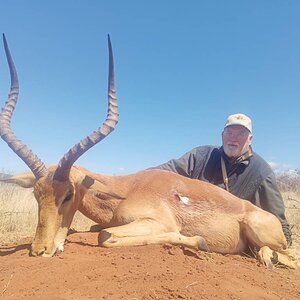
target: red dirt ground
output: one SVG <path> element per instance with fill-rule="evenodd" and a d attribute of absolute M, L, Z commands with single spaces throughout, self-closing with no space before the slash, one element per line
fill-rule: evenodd
<path fill-rule="evenodd" d="M 102 248 L 97 245 L 97 232 L 91 232 L 70 234 L 64 252 L 52 258 L 41 258 L 29 257 L 30 239 L 23 240 L 16 244 L 0 247 L 0 298 L 5 299 L 142 299 L 268 299 L 285 300 L 300 299 L 300 269 L 294 270 L 278 268 L 274 270 L 267 270 L 253 258 L 229 255 L 210 254 L 188 250 L 180 247 L 167 245 L 156 245 L 111 249 Z"/>

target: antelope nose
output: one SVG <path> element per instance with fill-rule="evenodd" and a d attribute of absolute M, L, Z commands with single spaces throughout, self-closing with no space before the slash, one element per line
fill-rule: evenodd
<path fill-rule="evenodd" d="M 36 250 L 35 249 L 31 249 L 31 255 L 36 257 L 37 256 L 42 256 L 45 252 L 46 248 L 44 246 L 44 248 Z"/>

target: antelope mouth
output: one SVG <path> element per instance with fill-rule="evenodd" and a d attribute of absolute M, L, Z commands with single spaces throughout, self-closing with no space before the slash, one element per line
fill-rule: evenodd
<path fill-rule="evenodd" d="M 45 257 L 47 258 L 52 257 L 59 254 L 60 253 L 64 251 L 64 244 L 60 244 L 58 245 L 53 247 L 51 251 L 48 251 L 46 246 L 38 250 L 36 250 L 32 248 L 30 252 L 30 255 L 34 257 Z"/>
<path fill-rule="evenodd" d="M 46 244 L 36 243 L 33 242 L 31 248 L 31 253 L 30 251 L 31 256 L 52 257 L 64 251 L 64 246 L 67 235 L 68 229 L 67 227 L 62 227 L 57 232 L 52 244 L 50 243 Z"/>

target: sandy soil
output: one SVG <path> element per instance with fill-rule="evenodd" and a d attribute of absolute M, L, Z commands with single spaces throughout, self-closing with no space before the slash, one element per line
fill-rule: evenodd
<path fill-rule="evenodd" d="M 52 258 L 40 258 L 29 257 L 30 239 L 25 239 L 14 245 L 0 246 L 0 298 L 5 299 L 143 299 L 259 299 L 300 299 L 300 269 L 296 270 L 280 269 L 268 270 L 258 264 L 254 258 L 228 255 L 210 254 L 188 250 L 180 247 L 168 245 L 159 245 L 112 249 L 107 249 L 97 246 L 97 233 L 88 232 L 84 233 L 74 233 L 69 236 L 64 252 Z"/>

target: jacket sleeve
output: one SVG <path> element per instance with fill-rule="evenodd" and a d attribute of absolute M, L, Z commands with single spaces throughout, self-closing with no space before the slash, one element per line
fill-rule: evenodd
<path fill-rule="evenodd" d="M 283 200 L 280 192 L 277 186 L 275 175 L 273 171 L 261 184 L 255 195 L 255 202 L 260 204 L 259 206 L 263 209 L 271 213 L 276 216 L 279 220 L 281 222 L 284 234 L 289 246 L 292 242 L 292 236 L 289 224 L 286 218 L 285 213 L 285 208 Z"/>
<path fill-rule="evenodd" d="M 194 149 L 190 151 L 184 154 L 184 155 L 177 159 L 172 159 L 165 163 L 155 167 L 150 168 L 152 169 L 159 169 L 168 170 L 179 174 L 188 177 L 193 178 L 193 172 L 195 168 L 196 163 L 195 154 L 195 149 Z"/>

